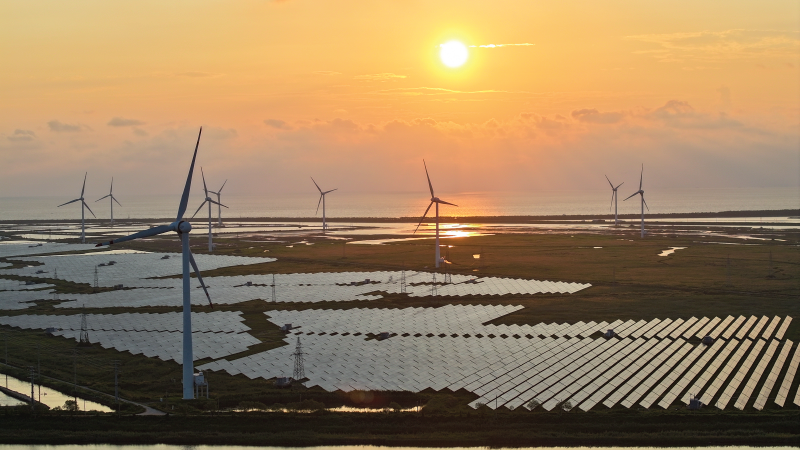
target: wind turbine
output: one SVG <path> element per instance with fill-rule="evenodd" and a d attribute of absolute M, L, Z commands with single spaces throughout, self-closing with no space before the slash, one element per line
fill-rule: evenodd
<path fill-rule="evenodd" d="M 97 200 L 96 201 L 96 202 L 102 200 L 106 198 L 110 198 L 111 208 L 111 219 L 110 221 L 112 227 L 114 222 L 113 213 L 113 203 L 116 202 L 120 207 L 121 205 L 113 195 L 113 178 L 112 176 L 111 184 L 110 193 L 107 195 Z"/>
<path fill-rule="evenodd" d="M 617 190 L 624 182 L 619 185 L 615 187 L 614 186 L 610 181 L 606 175 L 607 180 L 609 183 L 612 189 L 612 197 L 611 201 L 614 206 L 615 216 L 615 227 L 618 226 L 617 200 L 618 200 L 617 194 Z"/>
<path fill-rule="evenodd" d="M 203 179 L 204 189 L 206 197 L 192 217 L 193 219 L 196 215 L 205 204 L 208 203 L 208 210 L 209 214 L 208 219 L 208 238 L 209 252 L 213 252 L 212 232 L 212 228 L 211 224 L 212 218 L 211 203 L 216 204 L 220 206 L 228 208 L 228 207 L 210 198 L 209 195 L 210 191 L 207 190 L 206 184 L 204 178 L 204 174 L 201 166 L 201 174 Z"/>
<path fill-rule="evenodd" d="M 217 192 L 212 191 L 208 191 L 208 192 L 216 195 L 217 197 L 218 213 L 218 227 L 222 227 L 221 212 L 221 193 L 224 186 L 227 182 L 227 180 L 226 179 L 221 188 L 219 188 Z"/>
<path fill-rule="evenodd" d="M 80 201 L 82 205 L 81 208 L 81 243 L 85 243 L 85 214 L 84 207 L 89 210 L 92 214 L 96 219 L 96 217 L 89 207 L 85 202 L 84 197 L 85 185 L 88 172 L 86 172 L 80 197 L 74 200 L 65 203 L 57 206 L 60 207 L 72 203 Z"/>
<path fill-rule="evenodd" d="M 190 271 L 189 266 L 191 265 L 213 309 L 210 297 L 189 247 L 189 233 L 192 227 L 190 223 L 182 219 L 187 207 L 191 185 L 193 170 L 202 131 L 201 127 L 191 164 L 175 221 L 168 225 L 162 225 L 145 230 L 117 239 L 97 244 L 97 247 L 110 245 L 126 241 L 158 235 L 171 231 L 178 233 L 181 240 L 182 250 L 183 298 L 183 399 L 194 399 L 194 381 L 191 315 L 191 300 Z"/>
<path fill-rule="evenodd" d="M 314 215 L 318 214 L 320 203 L 322 204 L 323 212 L 323 217 L 322 215 L 323 223 L 323 232 L 327 229 L 326 219 L 325 200 L 325 195 L 334 191 L 338 189 L 338 188 L 323 192 L 313 178 L 312 176 L 311 178 L 320 193 L 320 198 L 317 209 Z"/>
<path fill-rule="evenodd" d="M 439 204 L 445 204 L 455 206 L 457 205 L 444 201 L 435 196 L 427 169 L 425 161 L 423 160 L 424 165 L 431 195 L 431 202 L 422 217 L 420 222 L 414 232 L 416 232 L 430 209 L 432 205 L 436 204 L 435 212 L 436 216 L 435 258 L 435 267 L 439 269 L 441 257 L 440 259 L 439 234 Z"/>
<path fill-rule="evenodd" d="M 643 169 L 643 164 L 642 166 L 642 171 L 640 175 L 640 183 L 639 190 L 624 200 L 625 201 L 633 197 L 638 194 L 640 195 L 641 199 L 641 236 L 643 239 L 645 235 L 644 222 L 644 210 L 646 206 L 649 212 L 649 205 L 648 207 L 644 198 L 644 190 L 642 189 Z"/>

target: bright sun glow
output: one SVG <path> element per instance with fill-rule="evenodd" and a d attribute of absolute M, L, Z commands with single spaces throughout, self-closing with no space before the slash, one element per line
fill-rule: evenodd
<path fill-rule="evenodd" d="M 468 50 L 466 46 L 460 42 L 456 41 L 450 41 L 440 45 L 440 58 L 445 65 L 452 68 L 458 67 L 464 64 L 468 57 Z"/>

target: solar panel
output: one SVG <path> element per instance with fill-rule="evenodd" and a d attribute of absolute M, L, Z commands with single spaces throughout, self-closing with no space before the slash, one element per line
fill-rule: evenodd
<path fill-rule="evenodd" d="M 620 377 L 628 380 L 613 392 L 603 403 L 608 407 L 612 407 L 631 391 L 663 361 L 664 357 L 659 357 L 663 350 L 669 346 L 671 348 L 664 353 L 671 353 L 682 344 L 678 341 L 661 340 L 642 357 L 638 359 L 627 367 Z"/>
<path fill-rule="evenodd" d="M 763 333 L 761 337 L 766 340 L 769 340 L 772 334 L 775 330 L 777 326 L 780 321 L 780 317 L 779 316 L 775 316 L 771 322 L 767 326 Z"/>
<path fill-rule="evenodd" d="M 695 336 L 702 339 L 704 336 L 710 335 L 711 331 L 721 320 L 719 317 L 715 317 L 708 322 L 696 332 Z"/>
<path fill-rule="evenodd" d="M 699 320 L 695 317 L 690 317 L 692 318 L 688 319 L 682 324 L 678 327 L 669 335 L 672 339 L 676 339 L 681 336 L 691 327 Z"/>
<path fill-rule="evenodd" d="M 726 388 L 723 392 L 715 405 L 718 409 L 724 409 L 742 382 L 755 361 L 764 344 L 764 340 L 757 340 L 754 345 L 737 372 L 736 372 Z"/>
<path fill-rule="evenodd" d="M 691 351 L 692 345 L 681 341 L 675 341 L 666 351 L 661 354 L 642 371 L 643 374 L 648 367 L 652 367 L 655 371 L 642 381 L 642 383 L 619 404 L 629 409 L 634 404 L 644 395 L 687 353 Z"/>
<path fill-rule="evenodd" d="M 659 402 L 659 406 L 666 409 L 674 402 L 692 381 L 701 373 L 708 363 L 718 352 L 725 344 L 721 341 L 716 341 L 710 345 L 706 351 L 702 355 L 689 369 L 682 377 Z M 702 389 L 704 382 L 697 390 Z"/>
<path fill-rule="evenodd" d="M 775 336 L 775 339 L 781 340 L 782 339 L 792 320 L 792 317 L 788 316 L 786 316 L 783 323 L 778 330 Z"/>
<path fill-rule="evenodd" d="M 739 409 L 743 409 L 747 405 L 747 401 L 755 389 L 757 384 L 773 355 L 778 347 L 778 341 L 772 341 L 754 371 L 734 406 Z M 792 347 L 784 343 L 783 348 L 765 381 L 755 402 L 752 406 L 761 411 L 767 403 L 767 397 L 774 384 L 777 379 L 787 355 L 789 355 L 789 351 Z"/>
<path fill-rule="evenodd" d="M 768 316 L 763 316 L 753 328 L 748 336 L 750 339 L 754 339 L 758 338 L 758 335 L 762 328 L 766 325 L 769 320 Z"/>
<path fill-rule="evenodd" d="M 718 325 L 718 326 L 707 334 L 716 340 L 728 327 L 734 320 L 734 316 L 729 316 Z"/>
<path fill-rule="evenodd" d="M 739 316 L 724 332 L 721 337 L 726 340 L 730 339 L 733 335 L 739 328 L 746 319 L 747 318 L 743 316 Z"/>
<path fill-rule="evenodd" d="M 641 406 L 648 408 L 659 398 L 663 395 L 666 390 L 676 382 L 679 378 L 696 359 L 706 350 L 706 346 L 701 343 L 694 347 L 685 358 L 684 358 L 662 379 L 640 403 Z"/>
<path fill-rule="evenodd" d="M 741 358 L 750 347 L 753 341 L 744 340 L 732 356 L 725 365 L 718 373 L 715 379 L 702 395 L 700 398 L 703 404 L 709 405 L 718 391 L 727 379 L 730 374 L 737 365 Z M 732 340 L 728 343 L 733 346 L 736 346 L 740 341 Z M 726 344 L 726 351 L 728 347 Z"/>
<path fill-rule="evenodd" d="M 695 335 L 709 320 L 707 317 L 702 317 L 704 318 L 698 320 L 695 324 L 690 327 L 684 332 L 683 337 L 686 339 L 688 339 Z"/>
<path fill-rule="evenodd" d="M 788 395 L 798 367 L 800 364 L 800 345 L 798 345 L 793 356 L 775 399 L 775 403 L 782 407 L 783 407 Z M 787 345 L 792 346 L 791 341 L 787 339 Z M 794 403 L 797 403 L 796 399 Z"/>
<path fill-rule="evenodd" d="M 756 316 L 751 316 L 737 333 L 735 338 L 740 340 L 745 338 L 750 329 L 755 323 L 758 319 Z"/>

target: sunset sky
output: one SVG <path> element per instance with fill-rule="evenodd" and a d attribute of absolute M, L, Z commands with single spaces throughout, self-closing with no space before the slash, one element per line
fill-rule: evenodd
<path fill-rule="evenodd" d="M 43 1 L 0 2 L 0 196 L 55 195 L 78 189 L 84 171 L 89 171 L 89 187 L 99 194 L 113 175 L 116 189 L 143 194 L 180 192 L 199 126 L 205 126 L 198 159 L 210 181 L 228 178 L 231 193 L 298 192 L 315 189 L 308 178 L 349 191 L 389 192 L 426 190 L 422 161 L 424 157 L 442 192 L 606 189 L 604 176 L 636 184 L 642 162 L 650 187 L 787 187 L 800 185 L 800 3 L 796 1 L 674 1 L 668 2 L 592 1 L 227 1 Z M 455 39 L 469 48 L 466 64 L 451 69 L 440 61 L 439 46 Z"/>

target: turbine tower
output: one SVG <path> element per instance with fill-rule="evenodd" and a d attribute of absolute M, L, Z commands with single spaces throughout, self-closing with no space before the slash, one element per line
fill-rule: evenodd
<path fill-rule="evenodd" d="M 226 179 L 221 188 L 219 188 L 217 192 L 212 191 L 208 191 L 208 192 L 217 195 L 218 215 L 218 227 L 223 227 L 222 221 L 221 218 L 221 194 L 222 190 L 227 182 L 227 180 Z"/>
<path fill-rule="evenodd" d="M 435 250 L 435 267 L 439 269 L 441 258 L 440 258 L 439 235 L 439 204 L 445 204 L 453 206 L 457 206 L 457 205 L 444 201 L 435 196 L 427 169 L 425 161 L 423 160 L 424 165 L 431 195 L 431 202 L 423 215 L 420 222 L 414 232 L 415 234 L 433 204 L 436 204 L 435 212 L 436 218 Z"/>
<path fill-rule="evenodd" d="M 201 174 L 203 179 L 204 189 L 206 197 L 192 217 L 193 219 L 203 206 L 207 203 L 208 205 L 208 240 L 209 252 L 213 252 L 212 229 L 212 212 L 211 208 L 212 203 L 216 204 L 220 207 L 228 207 L 210 198 L 209 195 L 210 191 L 207 190 L 206 184 L 204 178 L 204 174 L 201 166 Z"/>
<path fill-rule="evenodd" d="M 320 193 L 320 198 L 317 209 L 314 215 L 318 214 L 320 203 L 322 204 L 323 212 L 323 217 L 322 215 L 323 223 L 323 233 L 327 229 L 326 218 L 325 199 L 325 195 L 334 191 L 338 189 L 338 188 L 323 192 L 313 178 L 312 176 L 311 178 Z"/>
<path fill-rule="evenodd" d="M 117 203 L 120 207 L 121 205 L 113 195 L 113 178 L 112 176 L 111 184 L 110 193 L 107 195 L 95 201 L 97 202 L 106 198 L 110 198 L 111 210 L 111 216 L 110 223 L 112 227 L 114 223 L 113 208 L 113 206 L 114 202 L 118 202 Z"/>
<path fill-rule="evenodd" d="M 640 176 L 640 183 L 639 190 L 624 200 L 625 201 L 633 197 L 638 194 L 641 199 L 641 237 L 643 238 L 645 237 L 644 220 L 644 211 L 646 206 L 649 212 L 649 205 L 648 207 L 644 198 L 644 190 L 642 189 L 643 171 L 643 164 L 642 169 Z"/>
<path fill-rule="evenodd" d="M 201 127 L 191 164 L 175 221 L 168 225 L 162 225 L 145 230 L 114 240 L 97 244 L 98 247 L 110 245 L 126 241 L 158 235 L 171 231 L 176 232 L 181 239 L 182 251 L 183 297 L 183 399 L 194 399 L 194 381 L 191 315 L 191 300 L 190 265 L 191 265 L 201 285 L 212 308 L 210 297 L 189 247 L 189 233 L 191 229 L 191 224 L 183 219 L 188 203 L 193 171 L 202 130 Z"/>
<path fill-rule="evenodd" d="M 618 214 L 617 201 L 618 199 L 617 194 L 617 190 L 624 182 L 619 185 L 615 187 L 614 186 L 610 181 L 606 175 L 606 178 L 610 185 L 612 189 L 612 197 L 611 201 L 614 207 L 615 217 L 615 222 L 614 224 L 616 228 L 618 225 Z"/>
<path fill-rule="evenodd" d="M 85 243 L 85 213 L 84 208 L 88 209 L 92 215 L 96 218 L 96 217 L 89 207 L 85 202 L 84 197 L 85 185 L 88 172 L 85 175 L 84 181 L 80 197 L 71 201 L 65 203 L 57 206 L 60 207 L 72 203 L 80 201 L 82 206 L 81 207 L 81 243 Z"/>

